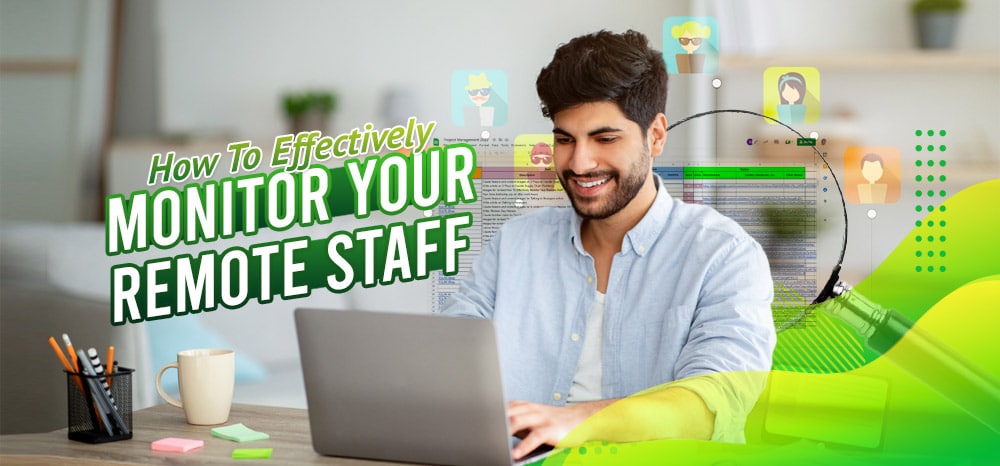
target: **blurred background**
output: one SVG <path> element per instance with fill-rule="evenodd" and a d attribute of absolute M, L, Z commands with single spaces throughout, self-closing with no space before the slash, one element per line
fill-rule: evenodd
<path fill-rule="evenodd" d="M 159 402 L 148 389 L 152 371 L 185 345 L 228 344 L 244 355 L 238 401 L 303 406 L 290 306 L 281 302 L 121 328 L 107 326 L 108 268 L 120 260 L 103 255 L 103 197 L 144 188 L 151 154 L 176 151 L 179 156 L 224 152 L 227 142 L 251 139 L 268 152 L 270 140 L 302 124 L 334 135 L 372 122 L 376 128 L 398 124 L 410 116 L 439 122 L 435 137 L 480 138 L 482 128 L 456 125 L 451 118 L 451 81 L 454 70 L 493 69 L 507 73 L 507 123 L 491 129 L 490 139 L 549 132 L 552 127 L 540 114 L 533 81 L 558 45 L 575 36 L 601 29 L 642 31 L 659 50 L 664 42 L 663 21 L 670 16 L 715 16 L 720 28 L 719 71 L 705 75 L 672 75 L 666 115 L 672 122 L 701 111 L 729 108 L 763 111 L 764 69 L 774 66 L 810 66 L 822 73 L 821 119 L 795 128 L 828 139 L 827 153 L 834 171 L 842 170 L 843 151 L 853 145 L 899 147 L 905 166 L 913 161 L 914 129 L 948 129 L 949 192 L 1000 175 L 1000 3 L 990 0 L 965 0 L 951 47 L 920 49 L 911 1 L 728 0 L 431 2 L 402 1 L 284 1 L 0 0 L 0 199 L 3 341 L 3 430 L 44 429 L 12 414 L 15 405 L 59 398 L 8 375 L 33 360 L 13 356 L 30 350 L 60 383 L 55 361 L 45 348 L 44 338 L 73 330 L 100 343 L 108 339 L 135 350 L 120 352 L 125 363 L 140 368 L 137 406 Z M 787 136 L 756 119 L 701 121 L 670 139 L 665 156 L 675 162 L 712 162 L 733 151 L 763 162 L 783 162 L 781 151 L 757 148 L 747 153 L 746 140 Z M 875 222 L 865 217 L 869 207 L 849 205 L 853 237 L 843 275 L 857 282 L 866 276 L 912 228 L 913 196 L 904 197 Z M 393 286 L 389 293 L 358 290 L 343 296 L 320 293 L 295 303 L 423 312 L 430 306 L 426 282 Z M 325 118 L 302 117 L 312 98 Z M 155 252 L 128 257 L 133 262 L 165 255 Z M 273 388 L 291 380 L 296 383 L 282 392 Z M 219 243 L 192 247 L 191 251 L 220 247 Z M 910 179 L 903 180 L 903 193 L 911 193 Z M 352 228 L 347 218 L 336 229 Z"/>

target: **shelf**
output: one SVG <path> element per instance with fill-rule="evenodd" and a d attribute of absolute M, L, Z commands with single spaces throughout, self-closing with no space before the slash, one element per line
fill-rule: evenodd
<path fill-rule="evenodd" d="M 55 59 L 4 59 L 0 60 L 0 73 L 52 74 L 72 74 L 77 72 L 79 67 L 79 62 L 75 58 Z"/>
<path fill-rule="evenodd" d="M 808 54 L 796 53 L 753 56 L 741 55 L 720 56 L 719 71 L 754 71 L 773 66 L 809 66 L 818 68 L 821 72 L 832 71 L 943 70 L 993 72 L 1000 71 L 1000 52 L 911 51 L 864 53 L 852 54 L 840 52 Z"/>

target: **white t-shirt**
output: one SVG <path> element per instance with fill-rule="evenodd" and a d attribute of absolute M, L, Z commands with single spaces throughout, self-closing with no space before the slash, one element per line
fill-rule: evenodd
<path fill-rule="evenodd" d="M 587 317 L 584 337 L 579 343 L 583 345 L 577 368 L 567 400 L 568 403 L 591 401 L 603 399 L 602 394 L 602 359 L 603 319 L 605 303 L 605 294 L 598 291 L 593 305 Z"/>

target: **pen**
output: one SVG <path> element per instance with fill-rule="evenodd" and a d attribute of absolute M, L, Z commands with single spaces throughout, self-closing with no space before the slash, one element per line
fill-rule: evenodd
<path fill-rule="evenodd" d="M 101 376 L 107 375 L 104 366 L 99 357 L 97 350 L 93 348 L 89 348 L 87 354 L 90 363 L 96 376 Z M 112 407 L 117 411 L 117 406 L 109 385 L 107 377 L 100 377 L 99 381 L 106 394 L 107 395 Z"/>
<path fill-rule="evenodd" d="M 108 418 L 108 414 L 114 411 L 98 383 L 97 380 L 91 377 L 86 377 L 87 382 L 90 387 L 89 393 L 91 398 L 96 406 L 98 414 L 109 437 L 115 436 Z M 78 350 L 78 356 L 77 360 L 80 362 L 81 368 L 80 372 L 88 376 L 97 375 L 87 358 L 82 349 Z"/>
<path fill-rule="evenodd" d="M 65 332 L 62 336 L 64 342 L 71 359 L 73 368 L 72 372 L 80 372 L 78 358 L 72 343 L 70 339 Z"/>
<path fill-rule="evenodd" d="M 108 397 L 108 393 L 102 390 L 101 384 L 97 381 L 101 379 L 95 376 L 98 375 L 85 354 L 82 349 L 77 349 L 79 360 L 83 370 L 87 375 L 92 376 L 87 380 L 90 384 L 93 395 L 97 402 L 102 418 L 107 419 L 107 414 L 109 414 L 122 433 L 126 435 L 130 434 L 129 429 L 113 404 L 113 401 Z M 105 426 L 111 436 L 115 435 L 110 431 L 110 427 L 107 423 Z"/>
<path fill-rule="evenodd" d="M 923 330 L 898 311 L 882 307 L 841 281 L 832 288 L 831 299 L 823 302 L 820 309 L 838 318 L 855 329 L 865 340 L 866 345 L 943 396 L 996 433 L 1000 432 L 1000 380 Z M 888 351 L 898 344 L 904 350 Z"/>

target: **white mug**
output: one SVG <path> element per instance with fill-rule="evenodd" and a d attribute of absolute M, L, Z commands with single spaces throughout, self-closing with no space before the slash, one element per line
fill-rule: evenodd
<path fill-rule="evenodd" d="M 235 373 L 235 355 L 233 350 L 223 349 L 192 349 L 182 351 L 177 354 L 177 360 L 162 367 L 156 377 L 156 387 L 159 394 L 167 403 L 183 409 L 188 423 L 195 425 L 213 425 L 225 423 L 228 419 L 232 402 Z M 178 372 L 178 384 L 180 391 L 180 400 L 173 398 L 164 391 L 161 385 L 161 377 L 168 368 L 176 368 Z"/>

